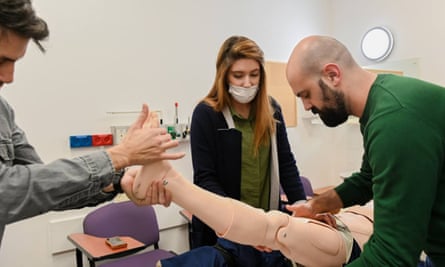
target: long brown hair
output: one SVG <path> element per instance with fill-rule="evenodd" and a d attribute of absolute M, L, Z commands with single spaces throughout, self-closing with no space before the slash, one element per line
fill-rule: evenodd
<path fill-rule="evenodd" d="M 256 155 L 260 146 L 269 144 L 271 134 L 275 132 L 275 121 L 273 117 L 273 110 L 271 106 L 266 88 L 266 76 L 264 66 L 264 57 L 263 52 L 255 42 L 244 36 L 231 36 L 222 45 L 219 51 L 216 63 L 216 74 L 214 82 L 208 94 L 203 100 L 216 111 L 221 112 L 225 106 L 231 106 L 231 98 L 228 92 L 229 85 L 228 80 L 228 74 L 233 63 L 240 59 L 254 59 L 260 64 L 260 76 L 259 89 L 257 95 L 252 103 L 251 110 L 255 113 L 254 146 L 254 155 Z"/>

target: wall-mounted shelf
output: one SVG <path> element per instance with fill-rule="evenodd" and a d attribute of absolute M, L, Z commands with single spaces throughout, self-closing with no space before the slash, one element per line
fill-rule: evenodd
<path fill-rule="evenodd" d="M 128 114 L 133 114 L 141 112 L 139 111 L 110 111 L 108 112 L 105 113 L 111 115 Z"/>

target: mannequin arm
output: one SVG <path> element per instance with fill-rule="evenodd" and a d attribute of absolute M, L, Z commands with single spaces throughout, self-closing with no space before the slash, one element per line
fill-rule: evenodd
<path fill-rule="evenodd" d="M 136 179 L 146 186 L 150 186 L 155 180 L 162 179 L 164 187 L 172 194 L 172 201 L 191 212 L 212 228 L 218 235 L 232 241 L 247 245 L 262 246 L 281 251 L 285 256 L 307 267 L 314 266 L 319 267 L 340 266 L 347 261 L 350 252 L 346 245 L 345 239 L 341 232 L 324 223 L 315 220 L 290 216 L 284 213 L 277 211 L 266 212 L 236 200 L 220 196 L 196 186 L 174 170 L 167 161 L 159 161 L 142 167 Z"/>
<path fill-rule="evenodd" d="M 269 247 L 277 249 L 277 245 L 271 246 L 275 239 L 276 231 L 281 226 L 287 225 L 288 221 L 288 217 L 284 214 L 268 221 L 265 220 L 266 216 L 263 210 L 253 208 L 241 202 L 217 195 L 201 188 L 193 184 L 181 176 L 165 179 L 164 184 L 165 188 L 172 193 L 172 201 L 180 206 L 185 208 L 207 224 L 220 236 L 236 242 L 252 245 L 268 245 Z M 271 231 L 271 225 L 274 229 Z M 255 224 L 250 222 L 256 222 Z"/>
<path fill-rule="evenodd" d="M 315 220 L 293 217 L 278 211 L 265 212 L 247 205 L 239 201 L 217 195 L 200 188 L 179 175 L 164 180 L 164 185 L 172 194 L 173 202 L 187 209 L 211 227 L 220 236 L 238 243 L 255 246 L 265 246 L 275 250 L 279 250 L 287 257 L 307 267 L 312 266 L 322 267 L 327 266 L 341 266 L 348 257 L 345 242 L 340 232 L 324 223 Z"/>

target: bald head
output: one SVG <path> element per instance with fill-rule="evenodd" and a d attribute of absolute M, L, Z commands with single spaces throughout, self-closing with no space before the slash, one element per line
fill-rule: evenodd
<path fill-rule="evenodd" d="M 345 106 L 348 113 L 357 116 L 361 115 L 369 90 L 376 77 L 376 75 L 366 71 L 357 64 L 348 50 L 342 43 L 332 37 L 315 35 L 304 38 L 297 44 L 292 52 L 288 62 L 286 72 L 289 83 L 296 96 L 301 98 L 306 110 L 322 109 L 326 104 L 326 92 L 330 91 L 332 95 L 341 94 L 345 101 Z M 333 103 L 327 103 L 328 106 Z"/>
<path fill-rule="evenodd" d="M 334 63 L 346 68 L 354 67 L 356 64 L 350 53 L 344 45 L 332 37 L 324 36 L 309 36 L 299 42 L 294 49 L 289 59 L 287 73 L 289 79 L 295 71 L 301 74 L 308 75 L 319 75 L 324 65 L 330 63 Z"/>

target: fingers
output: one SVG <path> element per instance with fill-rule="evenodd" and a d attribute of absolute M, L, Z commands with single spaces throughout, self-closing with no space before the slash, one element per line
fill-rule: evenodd
<path fill-rule="evenodd" d="M 145 198 L 139 199 L 133 195 L 130 199 L 136 203 L 138 205 L 151 205 L 160 204 L 166 207 L 170 206 L 172 200 L 172 196 L 170 192 L 166 190 L 161 181 L 154 181 L 147 190 Z"/>
<path fill-rule="evenodd" d="M 286 204 L 288 205 L 285 205 L 286 210 L 293 212 L 295 212 L 295 207 L 296 206 L 292 205 Z"/>
<path fill-rule="evenodd" d="M 256 248 L 256 249 L 263 252 L 272 252 L 272 249 L 268 248 L 268 247 L 260 245 L 254 247 Z"/>
<path fill-rule="evenodd" d="M 158 114 L 159 113 L 153 112 L 149 114 L 151 114 L 152 127 L 157 128 L 161 127 L 160 126 L 160 120 Z"/>
<path fill-rule="evenodd" d="M 161 159 L 166 160 L 175 160 L 183 158 L 185 156 L 185 152 L 178 152 L 176 153 L 165 153 L 161 154 Z"/>
<path fill-rule="evenodd" d="M 153 184 L 153 182 L 158 181 L 165 177 L 166 174 L 170 171 L 171 167 L 169 163 L 164 161 L 154 161 L 154 162 L 144 165 L 134 180 L 133 191 L 136 197 L 140 199 L 143 198 L 149 198 L 147 192 L 151 195 L 153 202 L 157 202 L 158 196 L 158 192 L 156 184 Z M 152 190 L 148 192 L 147 190 Z"/>
<path fill-rule="evenodd" d="M 292 212 L 292 216 L 303 217 L 310 217 L 311 214 L 306 208 L 303 204 L 299 204 L 297 205 L 287 205 L 285 206 L 287 210 Z"/>
<path fill-rule="evenodd" d="M 171 198 L 173 197 L 171 192 L 166 189 L 165 188 L 163 184 L 164 183 L 160 183 L 160 187 L 161 185 L 164 190 L 165 194 L 165 203 L 163 203 L 164 208 L 165 207 L 169 207 L 173 199 Z"/>
<path fill-rule="evenodd" d="M 159 181 L 156 182 L 156 186 L 153 186 L 157 188 L 158 196 L 159 205 L 160 204 L 164 205 L 166 200 L 165 196 L 166 198 L 165 194 L 165 190 L 161 187 L 160 189 L 160 183 Z"/>
<path fill-rule="evenodd" d="M 336 221 L 334 216 L 332 214 L 328 213 L 326 213 L 316 214 L 315 219 L 316 219 L 325 223 L 335 228 L 337 227 Z"/>
<path fill-rule="evenodd" d="M 121 185 L 123 190 L 129 199 L 139 206 L 146 205 L 151 205 L 151 199 L 140 199 L 136 198 L 136 197 L 133 192 L 133 183 L 136 175 L 139 170 L 139 168 L 137 168 L 133 167 L 126 171 L 121 181 Z"/>
<path fill-rule="evenodd" d="M 168 139 L 164 141 L 162 145 L 165 150 L 166 148 L 166 150 L 171 148 L 176 147 L 179 145 L 179 141 L 177 140 L 172 140 L 170 135 L 169 134 L 165 134 L 163 137 L 163 139 Z M 167 137 L 168 136 L 170 137 Z"/>
<path fill-rule="evenodd" d="M 170 206 L 172 199 L 172 194 L 165 188 L 160 180 L 150 182 L 146 187 L 144 193 L 144 197 L 138 197 L 133 190 L 134 183 L 136 178 L 141 170 L 141 167 L 132 167 L 127 170 L 121 181 L 121 185 L 123 190 L 126 194 L 129 199 L 139 206 L 145 205 L 149 205 L 160 204 L 166 207 Z M 165 165 L 169 166 L 168 163 Z"/>
<path fill-rule="evenodd" d="M 171 140 L 171 136 L 168 134 L 166 134 L 160 137 L 161 146 L 159 147 L 165 152 L 160 155 L 160 159 L 165 160 L 175 160 L 183 158 L 185 156 L 185 152 L 167 153 L 165 151 L 172 148 L 179 146 L 179 141 L 177 140 Z"/>
<path fill-rule="evenodd" d="M 150 116 L 148 105 L 144 103 L 142 106 L 142 108 L 138 118 L 135 123 L 131 126 L 129 130 L 133 128 L 141 128 L 145 125 L 143 124 L 150 118 L 149 114 Z"/>
<path fill-rule="evenodd" d="M 151 136 L 158 138 L 158 139 L 160 143 L 163 147 L 165 149 L 171 148 L 179 145 L 179 142 L 176 140 L 172 140 L 170 135 L 165 128 L 151 128 L 149 131 Z"/>
<path fill-rule="evenodd" d="M 170 135 L 165 128 L 146 128 L 148 129 L 144 129 L 144 131 L 146 135 L 145 139 L 149 142 L 151 141 L 152 145 L 155 144 L 157 145 L 163 149 L 167 149 L 175 147 L 179 145 L 179 142 L 176 140 L 172 140 Z"/>
<path fill-rule="evenodd" d="M 137 206 L 140 206 L 153 205 L 157 203 L 151 203 L 151 199 L 142 199 L 130 198 L 130 200 L 134 202 Z"/>
<path fill-rule="evenodd" d="M 160 122 L 159 117 L 157 112 L 150 112 L 149 117 L 148 115 L 144 123 L 144 128 L 159 128 L 160 126 Z"/>
<path fill-rule="evenodd" d="M 145 129 L 144 132 L 150 139 L 155 137 L 160 139 L 158 140 L 162 142 L 167 142 L 171 140 L 171 136 L 168 132 L 167 134 L 167 129 L 163 128 L 150 128 L 146 127 L 146 131 Z"/>
<path fill-rule="evenodd" d="M 149 195 L 147 195 L 146 199 L 150 199 L 151 203 L 159 203 L 158 200 L 158 187 L 156 183 L 157 182 L 153 182 L 151 186 L 148 191 L 151 191 Z"/>
<path fill-rule="evenodd" d="M 134 196 L 138 199 L 150 199 L 155 193 L 157 196 L 157 192 L 153 192 L 153 188 L 152 183 L 153 179 L 148 179 L 147 177 L 143 177 L 139 175 L 135 178 L 133 186 L 133 192 Z"/>
<path fill-rule="evenodd" d="M 163 185 L 162 181 L 155 181 L 152 186 L 153 186 L 153 190 L 152 192 L 151 199 L 153 203 L 160 204 L 166 207 L 168 207 L 170 205 L 172 198 L 172 196 L 170 192 L 166 190 L 164 186 Z"/>

